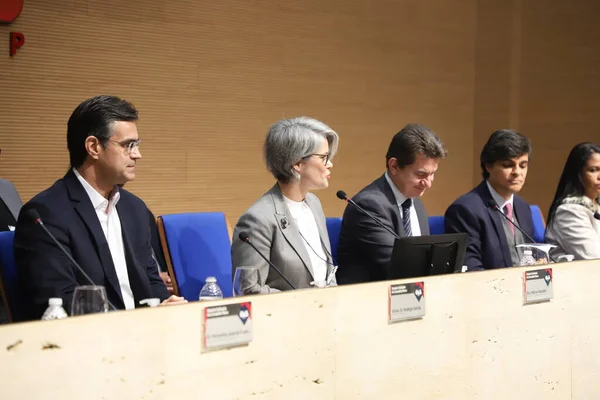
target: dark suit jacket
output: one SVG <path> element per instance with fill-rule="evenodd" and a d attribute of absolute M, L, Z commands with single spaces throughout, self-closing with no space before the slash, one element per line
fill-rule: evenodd
<path fill-rule="evenodd" d="M 14 227 L 16 224 L 16 219 L 10 211 L 5 202 L 0 197 L 0 231 L 8 231 L 11 229 L 10 226 Z"/>
<path fill-rule="evenodd" d="M 48 298 L 61 296 L 65 310 L 70 311 L 72 296 L 76 286 L 90 284 L 54 243 L 47 234 L 28 217 L 27 212 L 31 207 L 38 211 L 44 224 L 91 278 L 93 282 L 106 288 L 108 300 L 119 309 L 124 309 L 119 283 L 108 245 L 91 200 L 71 169 L 64 177 L 24 205 L 18 218 L 15 236 L 15 253 L 23 299 L 26 306 L 24 311 L 26 319 L 39 319 L 48 305 Z M 159 276 L 155 261 L 152 257 L 148 209 L 142 200 L 120 187 L 120 198 L 117 207 L 122 229 L 125 254 L 129 278 L 136 306 L 141 299 L 155 297 L 165 300 L 170 295 Z"/>
<path fill-rule="evenodd" d="M 446 233 L 464 232 L 468 234 L 468 242 L 465 259 L 465 263 L 469 271 L 500 268 L 513 266 L 507 240 L 502 221 L 502 217 L 499 212 L 489 207 L 488 202 L 492 197 L 485 180 L 470 192 L 458 198 L 447 210 L 445 214 L 445 229 Z M 514 213 L 519 225 L 529 236 L 533 237 L 533 225 L 530 207 L 523 199 L 515 194 L 513 202 Z"/>
<path fill-rule="evenodd" d="M 392 253 L 395 237 L 357 209 L 354 205 L 348 203 L 343 216 L 338 251 L 339 268 L 337 272 L 338 284 L 346 284 L 377 281 L 386 279 L 386 272 L 390 266 Z M 400 212 L 392 189 L 383 175 L 361 190 L 353 199 L 361 207 L 376 217 L 385 225 L 401 237 L 406 236 L 400 216 Z M 428 218 L 422 203 L 419 199 L 414 199 L 414 204 L 418 217 L 422 236 L 429 235 L 429 229 Z"/>
<path fill-rule="evenodd" d="M 8 226 L 15 226 L 16 221 L 22 204 L 21 199 L 14 185 L 9 181 L 0 178 L 0 231 L 4 231 L 9 230 Z"/>

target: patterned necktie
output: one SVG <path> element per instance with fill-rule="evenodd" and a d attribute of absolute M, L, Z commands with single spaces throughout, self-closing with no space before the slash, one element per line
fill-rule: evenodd
<path fill-rule="evenodd" d="M 401 208 L 402 206 L 403 218 L 403 226 L 407 237 L 413 236 L 412 235 L 411 224 L 410 213 L 410 209 L 412 205 L 412 199 L 408 199 L 402 203 Z"/>
<path fill-rule="evenodd" d="M 503 207 L 504 213 L 508 218 L 509 220 L 514 222 L 513 215 L 513 208 L 511 204 L 509 203 L 508 203 Z M 509 223 L 513 236 L 514 236 L 515 232 L 515 227 L 514 225 Z"/>

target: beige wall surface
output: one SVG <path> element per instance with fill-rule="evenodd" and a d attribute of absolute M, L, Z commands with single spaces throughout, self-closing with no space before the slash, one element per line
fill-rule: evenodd
<path fill-rule="evenodd" d="M 479 399 L 486 400 L 527 399 L 595 399 L 600 397 L 599 375 L 600 371 L 600 319 L 597 312 L 600 294 L 596 289 L 600 276 L 600 261 L 553 264 L 554 297 L 550 302 L 522 305 L 522 278 L 525 268 L 514 268 L 483 272 L 425 278 L 426 315 L 419 320 L 388 324 L 388 285 L 399 281 L 307 290 L 241 298 L 253 302 L 253 341 L 247 346 L 205 353 L 201 352 L 203 303 L 162 308 L 119 312 L 54 321 L 41 321 L 0 327 L 0 385 L 3 399 L 262 399 Z M 213 305 L 231 303 L 236 299 L 207 303 Z M 43 349 L 49 344 L 57 345 L 55 349 Z"/>
<path fill-rule="evenodd" d="M 593 128 L 598 121 L 600 32 L 595 20 L 600 4 L 594 0 L 510 0 L 433 0 L 425 2 L 416 0 L 256 1 L 246 4 L 231 0 L 214 3 L 192 1 L 41 0 L 26 2 L 21 16 L 11 25 L 0 25 L 0 35 L 7 37 L 9 31 L 22 31 L 27 41 L 13 58 L 8 57 L 8 42 L 0 62 L 0 177 L 14 181 L 25 200 L 51 184 L 67 170 L 66 121 L 78 102 L 98 94 L 115 94 L 131 100 L 139 109 L 143 159 L 139 164 L 137 179 L 127 187 L 144 199 L 155 213 L 224 210 L 233 221 L 274 182 L 263 166 L 261 148 L 266 129 L 279 118 L 305 114 L 322 120 L 340 133 L 341 144 L 329 190 L 318 192 L 327 215 L 342 215 L 344 204 L 333 195 L 338 188 L 353 194 L 383 173 L 384 156 L 392 135 L 408 122 L 421 122 L 438 132 L 450 151 L 424 201 L 431 215 L 441 214 L 456 197 L 470 189 L 479 179 L 478 153 L 488 135 L 496 128 L 513 127 L 532 137 L 536 158 L 523 194 L 532 202 L 547 207 L 568 148 L 577 141 L 597 139 Z"/>
<path fill-rule="evenodd" d="M 533 154 L 527 181 L 521 194 L 531 203 L 540 205 L 545 216 L 553 198 L 559 178 L 568 154 L 575 144 L 586 141 L 600 143 L 600 134 L 596 131 L 600 121 L 600 59 L 600 28 L 596 21 L 600 11 L 600 2 L 592 0 L 557 1 L 535 0 L 480 0 L 478 4 L 477 48 L 475 66 L 475 115 L 473 151 L 474 181 L 482 179 L 478 162 L 481 149 L 492 132 L 499 128 L 514 128 L 527 136 L 532 140 Z"/>
<path fill-rule="evenodd" d="M 456 194 L 471 187 L 471 182 L 454 177 L 472 175 L 471 154 L 473 107 L 473 68 L 476 2 L 472 0 L 422 2 L 411 0 L 281 2 L 255 1 L 247 4 L 231 0 L 217 2 L 177 1 L 134 1 L 78 0 L 60 1 L 41 0 L 26 2 L 21 16 L 10 26 L 0 26 L 2 37 L 12 30 L 24 32 L 27 41 L 14 58 L 0 57 L 0 148 L 0 177 L 13 180 L 26 200 L 63 175 L 68 165 L 65 136 L 67 118 L 80 101 L 97 94 L 115 94 L 131 100 L 140 110 L 139 130 L 143 141 L 137 179 L 127 187 L 144 199 L 155 213 L 213 210 L 225 211 L 233 221 L 274 182 L 264 167 L 261 153 L 263 138 L 270 124 L 283 117 L 306 115 L 322 120 L 340 133 L 341 145 L 335 164 L 331 188 L 318 194 L 328 215 L 342 215 L 344 203 L 335 198 L 335 190 L 344 189 L 351 195 L 384 172 L 384 156 L 391 137 L 406 123 L 417 121 L 434 128 L 453 152 L 437 176 L 438 183 L 427 201 L 433 213 L 441 213 Z"/>
<path fill-rule="evenodd" d="M 600 27 L 597 22 L 597 17 L 600 13 L 600 2 L 583 0 L 565 2 L 523 1 L 523 12 L 519 104 L 519 128 L 531 138 L 534 148 L 534 156 L 529 177 L 529 183 L 525 186 L 523 194 L 531 202 L 540 204 L 545 212 L 549 208 L 568 154 L 575 144 L 586 141 L 600 143 L 600 112 Z"/>

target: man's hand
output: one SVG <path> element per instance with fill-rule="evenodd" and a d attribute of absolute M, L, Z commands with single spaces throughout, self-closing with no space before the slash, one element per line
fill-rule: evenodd
<path fill-rule="evenodd" d="M 160 276 L 168 290 L 170 294 L 174 294 L 174 290 L 173 286 L 172 281 L 167 272 L 162 272 L 161 271 Z"/>
<path fill-rule="evenodd" d="M 175 295 L 171 295 L 170 297 L 163 301 L 160 305 L 162 306 L 166 306 L 184 304 L 188 303 L 189 302 L 182 297 L 180 297 Z"/>

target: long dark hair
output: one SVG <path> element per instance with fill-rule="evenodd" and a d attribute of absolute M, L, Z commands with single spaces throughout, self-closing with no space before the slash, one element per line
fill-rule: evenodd
<path fill-rule="evenodd" d="M 547 224 L 548 228 L 552 223 L 556 210 L 566 197 L 575 196 L 583 196 L 585 192 L 581 177 L 581 173 L 587 164 L 588 160 L 593 153 L 600 153 L 600 146 L 594 143 L 584 142 L 576 145 L 571 151 L 568 157 L 560 179 L 558 185 L 553 201 L 548 213 Z"/>

